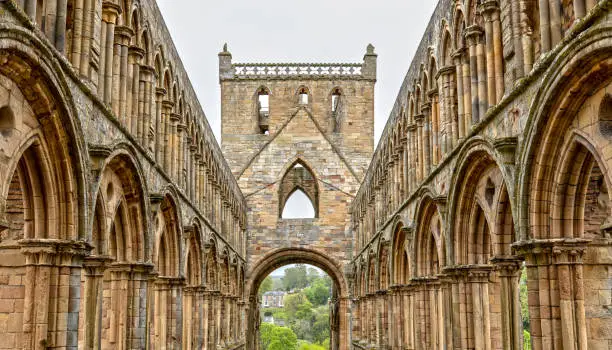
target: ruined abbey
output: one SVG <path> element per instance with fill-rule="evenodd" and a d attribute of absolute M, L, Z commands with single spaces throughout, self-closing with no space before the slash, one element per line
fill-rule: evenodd
<path fill-rule="evenodd" d="M 440 0 L 409 68 L 378 145 L 374 146 L 374 96 L 377 56 L 371 44 L 357 63 L 236 63 L 226 46 L 219 54 L 222 129 L 220 145 L 216 141 L 154 0 L 0 0 L 0 349 L 155 349 L 260 350 L 258 287 L 264 277 L 279 266 L 307 262 L 329 273 L 334 285 L 330 307 L 331 349 L 523 350 L 524 339 L 521 312 L 528 311 L 530 343 L 534 350 L 612 350 L 612 181 L 612 0 Z M 314 218 L 290 219 L 281 215 L 290 195 L 299 190 L 313 203 Z M 520 276 L 526 280 L 527 300 L 519 298 Z"/>

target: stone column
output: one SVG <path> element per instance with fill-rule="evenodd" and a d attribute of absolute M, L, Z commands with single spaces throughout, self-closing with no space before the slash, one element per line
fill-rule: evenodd
<path fill-rule="evenodd" d="M 215 309 L 214 321 L 216 333 L 215 337 L 216 341 L 216 347 L 223 347 L 223 334 L 222 327 L 224 326 L 222 323 L 222 305 L 223 307 L 222 301 L 223 297 L 220 291 L 216 291 L 214 295 L 214 311 Z"/>
<path fill-rule="evenodd" d="M 194 345 L 198 345 L 194 338 L 195 334 L 194 329 L 198 322 L 197 316 L 198 318 L 197 312 L 194 312 L 194 306 L 196 299 L 196 294 L 197 286 L 189 286 L 184 288 L 182 318 L 183 323 L 182 336 L 183 341 L 183 345 L 182 349 L 189 350 L 195 349 Z"/>
<path fill-rule="evenodd" d="M 154 266 L 150 263 L 129 263 L 125 265 L 129 273 L 128 299 L 129 297 L 128 327 L 129 331 L 128 336 L 128 348 L 133 349 L 142 349 L 147 347 L 147 325 L 148 293 L 148 285 Z"/>
<path fill-rule="evenodd" d="M 361 318 L 360 311 L 360 297 L 354 297 L 351 301 L 351 312 L 352 316 L 351 321 L 352 331 L 351 333 L 353 342 L 359 342 L 360 338 L 361 338 L 360 329 Z M 358 294 L 358 291 L 354 291 L 353 294 Z"/>
<path fill-rule="evenodd" d="M 403 301 L 403 307 L 401 316 L 404 322 L 403 337 L 405 343 L 404 348 L 408 350 L 413 350 L 417 349 L 415 335 L 415 312 L 414 295 L 415 293 L 413 285 L 404 285 L 401 290 L 401 294 Z"/>
<path fill-rule="evenodd" d="M 376 296 L 375 292 L 369 292 L 367 295 L 368 323 L 368 335 L 367 339 L 370 346 L 375 346 L 376 342 L 376 327 L 377 319 L 375 311 L 375 306 Z"/>
<path fill-rule="evenodd" d="M 525 257 L 529 282 L 527 286 L 537 286 L 537 289 L 529 288 L 529 301 L 532 329 L 540 329 L 541 333 L 533 332 L 532 339 L 534 350 L 544 350 L 552 344 L 557 348 L 580 350 L 587 349 L 588 343 L 586 317 L 584 302 L 583 258 L 589 240 L 574 238 L 558 238 L 556 239 L 544 239 L 518 242 L 512 245 L 518 254 Z M 559 312 L 552 312 L 555 308 Z"/>
<path fill-rule="evenodd" d="M 138 125 L 138 130 L 141 130 L 142 144 L 148 152 L 154 155 L 155 145 L 154 146 L 156 130 L 155 129 L 155 120 L 152 115 L 153 109 L 153 102 L 155 71 L 153 67 L 145 65 L 141 65 L 139 68 L 140 84 L 139 90 L 137 119 L 139 120 Z"/>
<path fill-rule="evenodd" d="M 397 285 L 391 285 L 388 290 L 386 306 L 387 320 L 387 327 L 385 331 L 387 332 L 387 345 L 389 349 L 396 349 L 402 343 L 401 338 L 401 333 L 397 331 L 401 325 L 401 317 L 397 314 L 399 309 L 401 309 L 401 305 L 399 302 L 397 292 Z"/>
<path fill-rule="evenodd" d="M 112 263 L 107 270 L 109 277 L 108 284 L 109 290 L 107 291 L 110 295 L 107 313 L 110 319 L 110 324 L 106 340 L 107 344 L 103 344 L 102 347 L 108 346 L 118 349 L 126 349 L 128 345 L 128 337 L 131 330 L 129 327 L 129 305 L 132 303 L 128 296 L 130 285 L 129 280 L 131 268 L 129 264 Z"/>
<path fill-rule="evenodd" d="M 519 67 L 519 77 L 523 77 L 531 71 L 533 65 L 535 52 L 534 53 L 533 40 L 534 32 L 531 21 L 528 15 L 528 11 L 526 7 L 526 1 L 519 1 L 519 17 L 520 24 L 518 28 L 520 39 L 515 39 L 515 46 L 522 55 L 522 67 Z M 538 33 L 534 34 L 538 36 Z M 521 57 L 519 54 L 519 60 Z M 518 61 L 519 65 L 521 61 Z"/>
<path fill-rule="evenodd" d="M 121 12 L 121 7 L 118 5 L 110 1 L 104 1 L 102 7 L 102 22 L 101 29 L 99 73 L 98 90 L 100 98 L 106 103 L 110 104 L 112 96 L 113 60 L 113 49 L 115 26 L 118 16 Z"/>
<path fill-rule="evenodd" d="M 154 321 L 154 337 L 152 341 L 154 348 L 163 350 L 169 348 L 168 333 L 169 324 L 168 323 L 168 315 L 172 312 L 169 309 L 170 284 L 167 278 L 159 277 L 155 280 Z"/>
<path fill-rule="evenodd" d="M 458 84 L 462 84 L 462 99 L 457 102 L 463 105 L 463 114 L 464 112 L 463 121 L 466 138 L 471 130 L 471 126 L 473 122 L 472 103 L 470 59 L 467 48 L 463 47 L 456 52 L 460 59 L 461 73 L 457 78 Z"/>
<path fill-rule="evenodd" d="M 73 6 L 73 28 L 72 35 L 71 52 L 69 53 L 69 57 L 72 65 L 76 72 L 80 72 L 81 56 L 82 52 L 81 52 L 83 41 L 83 28 L 84 18 L 86 15 L 84 12 L 84 3 L 88 0 L 75 0 Z"/>
<path fill-rule="evenodd" d="M 196 193 L 199 210 L 205 214 L 206 214 L 205 201 L 206 198 L 205 195 L 206 172 L 204 163 L 200 154 L 197 154 L 196 158 L 198 166 L 198 170 L 197 181 L 200 183 L 199 188 L 199 193 Z"/>
<path fill-rule="evenodd" d="M 39 239 L 23 239 L 18 242 L 21 252 L 25 258 L 25 265 L 23 311 L 23 335 L 16 343 L 25 349 L 38 349 L 43 350 L 49 347 L 66 346 L 77 347 L 78 327 L 78 312 L 80 297 L 79 279 L 83 258 L 90 248 L 83 242 Z M 58 290 L 67 291 L 60 294 L 53 292 Z"/>
<path fill-rule="evenodd" d="M 459 138 L 458 131 L 458 127 L 457 106 L 458 102 L 456 92 L 456 82 L 455 67 L 450 66 L 448 77 L 448 91 L 449 95 L 448 99 L 449 103 L 449 115 L 447 119 L 447 123 L 449 124 L 449 128 L 446 129 L 449 131 L 449 152 L 456 146 Z"/>
<path fill-rule="evenodd" d="M 468 42 L 470 63 L 471 83 L 471 95 L 472 101 L 471 105 L 472 117 L 472 124 L 478 124 L 485 114 L 488 107 L 486 83 L 486 71 L 483 52 L 482 41 L 481 37 L 483 33 L 482 29 L 476 24 L 466 28 L 466 38 Z"/>
<path fill-rule="evenodd" d="M 452 277 L 443 273 L 437 276 L 440 282 L 440 304 L 439 308 L 441 314 L 439 322 L 442 334 L 441 337 L 444 343 L 445 349 L 454 349 L 453 336 L 453 319 L 452 288 L 454 281 Z"/>
<path fill-rule="evenodd" d="M 451 327 L 448 331 L 450 334 L 446 337 L 451 339 L 451 343 L 455 349 L 463 349 L 468 348 L 469 334 L 469 325 L 472 321 L 468 321 L 468 313 L 467 306 L 471 303 L 470 298 L 469 291 L 466 287 L 467 275 L 467 268 L 463 265 L 454 265 L 456 266 L 446 267 L 443 270 L 444 279 L 448 287 L 448 291 L 450 300 L 447 302 L 449 306 L 449 313 L 447 318 L 450 318 Z"/>
<path fill-rule="evenodd" d="M 486 72 L 487 100 L 492 106 L 497 100 L 496 87 L 496 82 L 494 57 L 493 34 L 493 25 L 491 16 L 492 8 L 491 3 L 496 1 L 494 0 L 488 0 L 478 5 L 479 11 L 483 13 L 484 21 L 484 55 L 486 64 L 485 66 Z"/>
<path fill-rule="evenodd" d="M 439 139 L 440 133 L 440 127 L 439 94 L 437 89 L 434 89 L 429 92 L 429 96 L 431 103 L 431 125 L 430 129 L 431 133 L 431 160 L 432 166 L 436 166 L 441 161 L 440 152 L 440 143 Z"/>
<path fill-rule="evenodd" d="M 503 96 L 504 92 L 503 60 L 502 39 L 500 15 L 500 9 L 497 0 L 487 0 L 479 5 L 479 9 L 484 16 L 485 20 L 486 51 L 487 65 L 487 79 L 488 83 L 487 90 L 489 94 L 488 99 L 491 105 L 499 102 Z"/>
<path fill-rule="evenodd" d="M 128 87 L 128 82 L 130 79 L 128 68 L 129 62 L 128 57 L 129 45 L 131 38 L 134 34 L 133 30 L 131 28 L 124 26 L 117 26 L 115 29 L 115 45 L 113 71 L 113 90 L 112 103 L 113 111 L 125 127 L 133 133 L 135 132 L 130 129 L 130 123 L 128 119 L 127 107 Z"/>
<path fill-rule="evenodd" d="M 468 282 L 470 282 L 472 303 L 472 322 L 475 348 L 487 350 L 491 349 L 490 309 L 489 305 L 490 303 L 488 287 L 489 278 L 492 268 L 490 265 L 475 265 L 469 267 L 468 276 Z"/>
<path fill-rule="evenodd" d="M 92 256 L 86 258 L 83 265 L 85 273 L 84 300 L 84 309 L 81 310 L 84 321 L 83 326 L 85 330 L 84 335 L 84 349 L 89 350 L 97 349 L 101 341 L 99 333 L 101 319 L 100 308 L 101 301 L 99 297 L 101 283 L 106 269 L 111 261 L 109 257 Z"/>
<path fill-rule="evenodd" d="M 168 176 L 172 177 L 171 167 L 172 143 L 172 121 L 171 119 L 172 109 L 174 106 L 174 102 L 167 100 L 163 100 L 162 105 L 162 113 L 161 128 L 160 130 L 162 134 L 161 139 L 162 154 L 163 166 L 162 166 L 164 170 Z"/>
<path fill-rule="evenodd" d="M 417 175 L 418 162 L 418 158 L 417 151 L 418 153 L 417 142 L 417 128 L 418 128 L 416 123 L 410 123 L 407 128 L 409 135 L 409 143 L 410 145 L 409 154 L 411 161 L 406 164 L 409 166 L 410 172 L 410 192 L 416 188 L 418 182 Z"/>
<path fill-rule="evenodd" d="M 211 309 L 211 295 L 210 291 L 205 291 L 202 295 L 202 302 L 203 312 L 202 316 L 203 320 L 203 338 L 202 342 L 204 350 L 208 350 L 213 349 L 212 335 L 214 334 L 214 330 L 212 325 L 210 321 Z"/>
<path fill-rule="evenodd" d="M 240 298 L 239 302 L 238 303 L 239 315 L 239 319 L 238 321 L 240 326 L 238 330 L 238 334 L 239 342 L 242 344 L 246 344 L 246 325 L 245 327 L 246 317 L 245 315 L 246 311 L 246 303 L 244 299 Z M 246 345 L 243 345 L 244 349 Z"/>
<path fill-rule="evenodd" d="M 440 154 L 440 158 L 443 158 L 446 154 L 448 152 L 447 121 L 446 121 L 449 116 L 448 103 L 448 95 L 447 82 L 446 75 L 443 75 L 444 70 L 440 68 L 436 76 L 437 84 L 440 92 L 439 103 L 440 101 L 439 124 L 439 134 Z"/>
<path fill-rule="evenodd" d="M 521 271 L 521 260 L 515 257 L 493 257 L 491 261 L 500 280 L 500 290 L 502 339 L 503 349 L 518 350 L 522 349 L 522 345 L 520 341 L 522 337 L 521 310 L 518 288 Z"/>
<path fill-rule="evenodd" d="M 140 68 L 144 54 L 144 50 L 136 46 L 130 46 L 128 51 L 129 57 L 129 63 L 131 80 L 131 90 L 128 94 L 127 107 L 128 114 L 130 115 L 130 128 L 131 132 L 143 146 L 146 146 L 144 135 L 144 110 L 145 88 L 146 81 L 141 78 Z"/>
<path fill-rule="evenodd" d="M 187 133 L 185 124 L 183 124 L 181 120 L 179 120 L 176 127 L 177 133 L 177 166 L 176 173 L 177 183 L 179 187 L 188 192 L 185 180 L 185 170 L 186 146 L 187 142 L 185 142 L 186 135 Z"/>
<path fill-rule="evenodd" d="M 551 42 L 551 49 L 560 42 L 563 38 L 562 18 L 563 16 L 563 5 L 560 0 L 548 0 L 549 5 L 548 7 L 550 24 Z"/>
<path fill-rule="evenodd" d="M 402 167 L 404 195 L 406 198 L 410 190 L 410 185 L 409 180 L 410 182 L 409 169 L 410 169 L 409 162 L 409 157 L 410 153 L 409 150 L 410 146 L 407 134 L 403 134 L 401 138 L 402 148 Z"/>
<path fill-rule="evenodd" d="M 181 125 L 182 116 L 177 113 L 170 113 L 170 125 L 169 146 L 170 153 L 169 151 L 170 164 L 169 173 L 170 177 L 174 179 L 175 183 L 179 184 L 179 177 L 180 151 L 179 128 L 180 123 Z"/>
<path fill-rule="evenodd" d="M 466 124 L 465 117 L 465 109 L 464 100 L 465 96 L 464 92 L 463 71 L 462 55 L 464 51 L 462 50 L 458 50 L 453 52 L 451 56 L 455 67 L 457 106 L 457 131 L 458 139 L 462 139 L 466 137 L 467 133 Z"/>
<path fill-rule="evenodd" d="M 166 90 L 163 88 L 155 87 L 156 100 L 155 117 L 153 129 L 154 129 L 154 136 L 152 139 L 153 144 L 156 163 L 163 168 L 163 163 L 164 159 L 163 154 L 163 147 L 164 129 L 162 115 L 163 103 L 164 97 L 166 94 Z"/>
<path fill-rule="evenodd" d="M 42 3 L 45 6 L 41 15 L 44 17 L 42 23 L 38 23 L 43 31 L 45 35 L 58 51 L 64 53 L 65 43 L 66 26 L 67 16 L 67 0 L 49 0 Z M 26 11 L 33 11 L 28 7 L 32 6 L 28 0 Z M 35 20 L 37 16 L 36 12 L 36 8 L 34 8 L 34 16 L 31 17 Z M 37 6 L 35 3 L 33 6 Z"/>
<path fill-rule="evenodd" d="M 423 134 L 424 172 L 426 177 L 431 171 L 432 158 L 431 145 L 431 129 L 432 107 L 430 102 L 426 102 L 428 103 L 423 103 L 422 109 L 423 117 Z"/>
<path fill-rule="evenodd" d="M 419 114 L 414 117 L 417 128 L 416 132 L 417 136 L 417 162 L 415 163 L 417 166 L 417 178 L 419 184 L 426 176 L 425 171 L 424 159 L 425 157 L 423 144 L 424 144 L 423 130 L 424 118 L 423 114 Z"/>
<path fill-rule="evenodd" d="M 24 0 L 24 5 L 23 3 L 24 11 L 32 21 L 36 21 L 37 0 Z"/>

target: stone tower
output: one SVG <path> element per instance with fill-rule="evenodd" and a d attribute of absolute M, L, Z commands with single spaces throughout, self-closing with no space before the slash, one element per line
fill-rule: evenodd
<path fill-rule="evenodd" d="M 222 150 L 247 200 L 248 214 L 248 269 L 253 288 L 246 290 L 254 296 L 259 278 L 264 278 L 268 270 L 286 263 L 301 262 L 317 265 L 332 275 L 341 275 L 352 254 L 352 237 L 348 229 L 350 204 L 359 187 L 373 152 L 374 110 L 374 90 L 376 79 L 376 56 L 373 46 L 369 45 L 362 63 L 340 64 L 232 64 L 232 57 L 225 46 L 219 57 L 222 121 Z M 303 191 L 313 204 L 315 217 L 306 219 L 283 219 L 282 212 L 286 201 L 296 189 Z M 280 252 L 287 252 L 285 262 L 273 258 L 274 266 L 267 266 L 266 261 Z M 349 295 L 343 290 L 336 290 L 337 301 Z M 317 260 L 317 254 L 329 258 L 329 264 Z M 347 284 L 336 281 L 340 289 Z M 338 335 L 344 331 L 336 329 Z"/>

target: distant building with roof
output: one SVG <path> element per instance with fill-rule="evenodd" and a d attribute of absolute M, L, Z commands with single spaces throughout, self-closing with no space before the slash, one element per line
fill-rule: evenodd
<path fill-rule="evenodd" d="M 279 308 L 284 307 L 284 303 L 283 301 L 286 294 L 284 291 L 268 291 L 262 295 L 262 307 L 265 308 Z"/>

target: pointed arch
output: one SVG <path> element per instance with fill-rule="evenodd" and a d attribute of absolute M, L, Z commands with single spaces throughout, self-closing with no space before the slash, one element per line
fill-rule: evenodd
<path fill-rule="evenodd" d="M 298 190 L 303 192 L 310 200 L 314 209 L 314 217 L 319 218 L 319 187 L 317 177 L 306 162 L 300 158 L 299 158 L 292 162 L 285 172 L 279 183 L 278 195 L 279 205 L 279 218 L 282 218 L 283 212 L 288 199 Z"/>
<path fill-rule="evenodd" d="M 180 237 L 180 222 L 175 199 L 172 195 L 166 194 L 161 201 L 160 206 L 155 219 L 156 223 L 155 234 L 155 249 L 154 262 L 159 272 L 160 276 L 171 277 L 179 277 L 180 273 L 180 254 L 181 250 Z"/>
<path fill-rule="evenodd" d="M 426 194 L 419 203 L 415 222 L 417 223 L 413 249 L 414 255 L 413 259 L 414 263 L 414 275 L 423 277 L 426 276 L 434 276 L 440 273 L 442 268 L 445 264 L 446 250 L 444 243 L 444 227 L 438 206 L 434 201 L 430 194 Z"/>
<path fill-rule="evenodd" d="M 393 284 L 400 285 L 407 284 L 411 276 L 410 260 L 409 255 L 407 230 L 400 221 L 396 226 L 393 232 L 392 243 L 392 280 Z"/>

